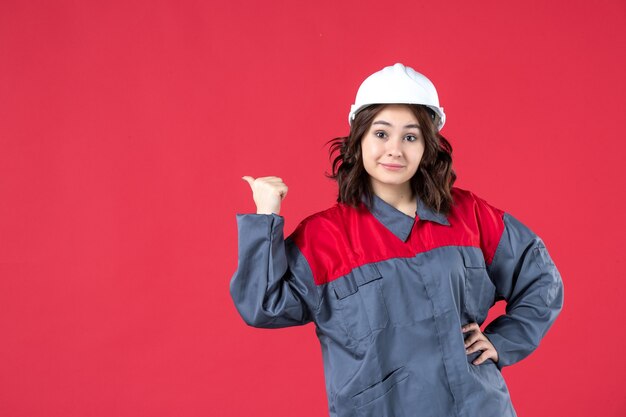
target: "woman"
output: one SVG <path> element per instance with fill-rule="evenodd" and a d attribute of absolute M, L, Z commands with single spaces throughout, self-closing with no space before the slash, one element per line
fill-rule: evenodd
<path fill-rule="evenodd" d="M 333 140 L 330 154 L 337 153 L 332 175 L 340 188 L 335 206 L 305 218 L 285 240 L 280 206 L 288 188 L 279 177 L 244 178 L 252 188 L 257 214 L 237 214 L 239 262 L 229 290 L 241 317 L 252 327 L 278 328 L 314 322 L 322 350 L 330 417 L 365 416 L 379 417 L 444 416 L 491 417 L 516 416 L 501 369 L 522 360 L 535 349 L 563 307 L 563 282 L 541 239 L 511 215 L 496 208 L 470 192 L 453 186 L 456 176 L 452 169 L 451 146 L 439 132 L 446 120 L 434 86 L 426 77 L 399 63 L 369 76 L 361 85 L 349 115 L 350 136 Z M 480 329 L 490 308 L 497 300 L 507 300 L 506 313 Z"/>

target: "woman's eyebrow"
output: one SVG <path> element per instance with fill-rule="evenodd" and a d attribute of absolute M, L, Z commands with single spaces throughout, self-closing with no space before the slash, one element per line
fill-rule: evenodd
<path fill-rule="evenodd" d="M 380 120 L 373 122 L 372 125 L 379 124 L 388 126 L 393 127 L 393 125 L 383 120 Z M 405 129 L 410 128 L 414 128 L 418 129 L 421 127 L 417 124 L 410 124 L 404 126 Z"/>

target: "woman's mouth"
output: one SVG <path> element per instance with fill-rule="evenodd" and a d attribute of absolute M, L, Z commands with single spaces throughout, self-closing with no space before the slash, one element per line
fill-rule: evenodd
<path fill-rule="evenodd" d="M 401 169 L 405 167 L 403 165 L 393 164 L 385 164 L 381 163 L 381 164 L 385 169 L 395 171 L 396 171 Z"/>

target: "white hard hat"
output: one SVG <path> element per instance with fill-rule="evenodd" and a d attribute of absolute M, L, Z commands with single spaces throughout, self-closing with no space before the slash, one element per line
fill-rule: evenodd
<path fill-rule="evenodd" d="M 372 104 L 388 103 L 417 104 L 426 106 L 433 110 L 440 118 L 436 129 L 441 130 L 445 123 L 446 118 L 443 109 L 439 104 L 438 94 L 432 82 L 425 76 L 417 72 L 413 68 L 407 67 L 400 63 L 386 67 L 368 77 L 360 86 L 349 114 L 349 124 L 354 120 L 356 113 L 365 106 Z"/>

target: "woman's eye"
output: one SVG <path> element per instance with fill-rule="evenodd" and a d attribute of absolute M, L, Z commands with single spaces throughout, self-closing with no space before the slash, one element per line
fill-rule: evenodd
<path fill-rule="evenodd" d="M 417 140 L 417 137 L 413 135 L 408 135 L 405 137 L 409 142 L 413 142 Z"/>
<path fill-rule="evenodd" d="M 375 131 L 375 136 L 379 137 L 380 138 L 384 138 L 386 136 L 385 133 L 386 132 L 378 131 L 376 133 Z"/>

